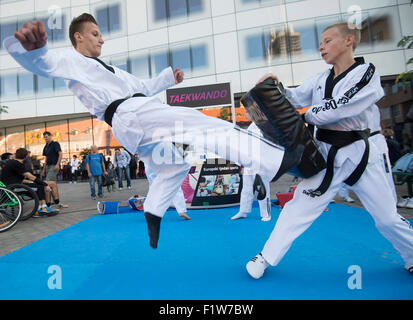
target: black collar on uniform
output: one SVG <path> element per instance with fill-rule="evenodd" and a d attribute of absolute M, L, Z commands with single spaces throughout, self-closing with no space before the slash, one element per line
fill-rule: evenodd
<path fill-rule="evenodd" d="M 115 73 L 115 71 L 113 67 L 109 66 L 106 64 L 101 60 L 96 57 L 94 57 L 84 56 L 92 59 L 93 59 L 97 61 L 108 70 L 113 73 Z"/>
<path fill-rule="evenodd" d="M 326 81 L 324 99 L 332 99 L 332 93 L 335 86 L 338 82 L 342 79 L 352 70 L 358 66 L 365 63 L 365 61 L 363 57 L 359 57 L 355 58 L 355 63 L 352 65 L 345 71 L 335 78 L 334 77 L 334 68 L 331 69 L 328 77 Z"/>

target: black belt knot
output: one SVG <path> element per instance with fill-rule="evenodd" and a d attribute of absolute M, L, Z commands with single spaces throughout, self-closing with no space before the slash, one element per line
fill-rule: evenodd
<path fill-rule="evenodd" d="M 304 192 L 312 197 L 320 196 L 326 192 L 331 184 L 334 173 L 334 160 L 339 149 L 359 140 L 364 140 L 365 144 L 365 149 L 361 161 L 350 176 L 344 181 L 347 185 L 352 186 L 359 180 L 365 169 L 367 167 L 369 155 L 369 144 L 368 139 L 370 135 L 370 129 L 359 131 L 341 131 L 322 129 L 318 129 L 316 136 L 318 140 L 332 145 L 331 146 L 327 158 L 327 167 L 325 175 L 319 187 L 315 190 L 306 190 Z"/>
<path fill-rule="evenodd" d="M 104 115 L 104 120 L 108 125 L 112 127 L 112 122 L 113 116 L 117 109 L 120 104 L 130 98 L 122 98 L 124 99 L 119 99 L 112 102 L 106 109 Z M 132 96 L 133 97 L 145 97 L 145 95 L 141 93 L 137 93 Z"/>

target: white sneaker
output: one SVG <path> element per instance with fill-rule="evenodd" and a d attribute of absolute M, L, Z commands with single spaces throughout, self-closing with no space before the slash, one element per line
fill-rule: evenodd
<path fill-rule="evenodd" d="M 121 187 L 117 190 L 123 190 L 123 188 Z"/>
<path fill-rule="evenodd" d="M 405 206 L 407 208 L 413 209 L 413 198 L 407 198 L 407 202 Z"/>
<path fill-rule="evenodd" d="M 131 186 L 126 187 L 129 189 L 131 189 Z"/>
<path fill-rule="evenodd" d="M 262 277 L 266 269 L 269 265 L 269 264 L 263 257 L 261 253 L 252 258 L 247 264 L 246 267 L 248 274 L 255 279 L 258 279 Z"/>
<path fill-rule="evenodd" d="M 407 204 L 409 200 L 409 198 L 401 197 L 397 204 L 397 207 L 403 208 L 406 207 Z"/>
<path fill-rule="evenodd" d="M 261 220 L 261 221 L 266 222 L 271 220 L 271 215 L 267 215 L 269 216 L 262 217 Z"/>
<path fill-rule="evenodd" d="M 245 213 L 239 212 L 236 214 L 232 217 L 231 216 L 231 220 L 236 220 L 242 218 L 246 218 L 247 216 L 247 214 Z"/>
<path fill-rule="evenodd" d="M 352 203 L 356 201 L 349 196 L 345 196 L 347 197 L 344 197 L 344 200 L 349 203 Z"/>

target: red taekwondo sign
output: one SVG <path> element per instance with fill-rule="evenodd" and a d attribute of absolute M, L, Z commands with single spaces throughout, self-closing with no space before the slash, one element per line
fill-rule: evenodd
<path fill-rule="evenodd" d="M 172 89 L 166 90 L 167 96 L 167 104 L 174 106 L 199 107 L 202 107 L 224 105 L 232 105 L 232 100 L 230 87 L 230 83 L 222 83 L 218 84 L 200 86 Z"/>

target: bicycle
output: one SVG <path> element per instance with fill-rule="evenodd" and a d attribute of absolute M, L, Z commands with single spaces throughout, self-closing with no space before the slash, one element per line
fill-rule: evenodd
<path fill-rule="evenodd" d="M 13 227 L 19 220 L 22 213 L 22 203 L 18 195 L 12 191 L 4 187 L 0 186 L 0 232 L 3 232 Z"/>
<path fill-rule="evenodd" d="M 15 193 L 20 198 L 22 206 L 22 212 L 19 220 L 23 221 L 28 219 L 33 216 L 34 213 L 38 210 L 39 204 L 39 199 L 34 189 L 28 185 L 22 184 L 12 184 L 7 186 L 0 180 L 0 186 L 8 189 Z"/>

